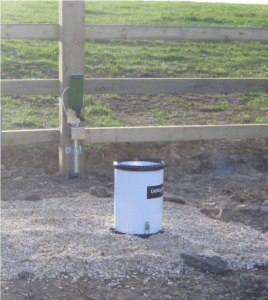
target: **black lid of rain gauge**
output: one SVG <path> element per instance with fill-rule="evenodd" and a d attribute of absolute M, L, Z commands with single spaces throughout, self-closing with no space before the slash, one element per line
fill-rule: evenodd
<path fill-rule="evenodd" d="M 143 158 L 129 158 L 127 159 L 121 159 L 113 162 L 113 165 L 115 169 L 117 169 L 129 171 L 154 171 L 161 170 L 165 168 L 165 162 L 159 159 Z M 150 162 L 155 164 L 141 165 L 125 164 L 128 162 L 136 162 L 134 161 L 141 162 Z"/>

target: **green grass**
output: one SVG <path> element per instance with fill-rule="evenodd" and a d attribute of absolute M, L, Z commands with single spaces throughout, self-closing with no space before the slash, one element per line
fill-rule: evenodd
<path fill-rule="evenodd" d="M 112 40 L 86 40 L 85 69 L 87 73 L 99 74 L 104 73 L 112 77 L 136 77 L 143 72 L 162 71 L 174 78 L 215 78 L 219 77 L 234 78 L 268 78 L 268 42 L 242 41 L 202 41 L 172 40 Z M 253 5 L 210 3 L 172 2 L 155 2 L 85 1 L 85 16 L 86 24 L 115 24 L 160 25 L 221 26 L 268 27 L 268 5 Z M 1 40 L 2 53 L 1 60 L 2 78 L 49 78 L 52 71 L 58 70 L 58 41 L 50 40 Z M 58 97 L 36 95 L 31 97 L 2 97 L 1 104 L 4 110 L 3 130 L 14 129 L 12 123 L 23 124 L 21 128 L 53 128 L 58 127 Z M 58 23 L 58 1 L 2 1 L 1 23 Z M 123 126 L 110 109 L 96 101 L 93 95 L 85 95 L 85 105 L 86 119 L 91 119 L 84 125 L 88 127 Z M 264 111 L 268 109 L 268 98 L 266 93 L 241 93 L 241 99 L 250 107 Z M 236 123 L 246 116 L 251 118 L 253 123 L 268 123 L 268 116 L 262 117 L 246 114 L 237 116 Z M 110 99 L 120 102 L 125 101 L 123 96 L 117 95 L 102 95 L 100 99 Z M 222 110 L 235 109 L 227 102 L 223 102 L 218 106 L 211 106 L 206 108 L 222 108 Z M 165 114 L 159 108 L 150 112 L 160 118 L 160 125 L 165 125 L 161 118 Z M 176 103 L 184 107 L 190 106 L 186 103 Z"/>

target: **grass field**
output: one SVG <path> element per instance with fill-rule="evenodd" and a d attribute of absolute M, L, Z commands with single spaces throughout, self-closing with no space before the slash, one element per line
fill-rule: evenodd
<path fill-rule="evenodd" d="M 268 42 L 231 41 L 141 40 L 113 40 L 86 40 L 85 71 L 85 77 L 97 77 L 101 74 L 107 77 L 134 77 L 143 72 L 163 72 L 168 78 L 216 78 L 220 77 L 233 78 L 268 78 Z M 268 5 L 254 5 L 207 3 L 175 2 L 120 2 L 86 1 L 85 6 L 86 14 L 85 19 L 87 24 L 186 25 L 268 27 Z M 58 78 L 58 41 L 50 40 L 1 40 L 2 53 L 1 57 L 2 79 L 11 78 L 25 79 L 30 78 Z M 29 97 L 2 97 L 1 103 L 4 113 L 3 130 L 29 129 L 40 128 L 55 128 L 59 127 L 58 112 L 58 97 L 36 95 Z M 58 23 L 58 1 L 39 1 L 35 2 L 17 1 L 4 1 L 2 4 L 1 23 Z M 85 122 L 85 127 L 103 127 L 107 126 L 120 127 L 125 125 L 115 118 L 109 108 L 104 108 L 96 101 L 94 95 L 85 95 L 85 102 L 86 112 L 90 112 L 92 119 Z M 241 93 L 241 99 L 245 100 L 248 106 L 261 111 L 268 111 L 268 98 L 266 93 Z M 97 95 L 101 99 L 107 99 L 112 98 L 124 101 L 123 95 Z M 252 117 L 250 123 L 268 123 L 268 114 L 265 118 Z M 227 102 L 220 104 L 224 110 L 231 109 Z M 103 113 L 100 115 L 101 108 Z"/>

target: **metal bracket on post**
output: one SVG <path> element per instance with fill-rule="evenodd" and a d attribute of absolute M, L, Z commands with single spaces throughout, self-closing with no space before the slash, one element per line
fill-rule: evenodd
<path fill-rule="evenodd" d="M 78 146 L 78 140 L 84 139 L 85 135 L 85 128 L 83 127 L 76 126 L 72 126 L 71 129 L 71 135 L 70 139 L 77 145 L 75 146 L 69 147 L 65 147 L 65 153 L 68 154 L 79 155 L 82 151 L 82 147 L 80 146 Z"/>
<path fill-rule="evenodd" d="M 79 155 L 82 151 L 82 147 L 80 146 L 76 148 L 72 147 L 65 147 L 65 153 L 68 154 Z"/>
<path fill-rule="evenodd" d="M 82 150 L 82 146 L 79 146 L 79 140 L 81 140 L 85 138 L 85 128 L 83 127 L 76 126 L 72 125 L 71 128 L 71 134 L 70 139 L 73 140 L 73 146 L 71 147 L 65 147 L 65 153 L 68 154 L 72 154 L 73 156 L 73 168 L 70 172 L 70 179 L 76 179 L 80 175 L 79 166 L 79 155 L 81 154 Z"/>
<path fill-rule="evenodd" d="M 84 140 L 85 138 L 85 128 L 83 127 L 76 126 L 72 126 L 71 129 L 71 140 Z"/>

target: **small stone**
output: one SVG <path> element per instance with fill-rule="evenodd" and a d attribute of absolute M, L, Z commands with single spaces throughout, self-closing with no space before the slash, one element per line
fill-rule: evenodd
<path fill-rule="evenodd" d="M 15 166 L 12 166 L 9 168 L 15 172 L 18 172 L 20 170 Z"/>
<path fill-rule="evenodd" d="M 267 206 L 268 206 L 268 200 L 265 200 L 262 204 L 262 205 Z"/>
<path fill-rule="evenodd" d="M 175 180 L 176 179 L 172 176 L 167 176 L 167 177 L 166 181 L 169 182 L 174 182 Z"/>
<path fill-rule="evenodd" d="M 113 196 L 113 192 L 110 192 L 106 187 L 102 186 L 95 186 L 90 188 L 89 193 L 92 195 L 94 195 L 100 198 L 105 197 L 109 197 Z"/>
<path fill-rule="evenodd" d="M 202 151 L 205 151 L 205 148 L 204 147 L 200 147 L 201 152 Z"/>
<path fill-rule="evenodd" d="M 245 209 L 249 211 L 261 211 L 262 206 L 254 205 L 252 206 L 247 206 Z"/>
<path fill-rule="evenodd" d="M 214 208 L 216 206 L 216 202 L 209 202 L 204 204 L 204 208 Z"/>
<path fill-rule="evenodd" d="M 32 291 L 29 291 L 25 296 L 29 299 L 33 299 L 35 295 Z"/>
<path fill-rule="evenodd" d="M 5 166 L 1 164 L 1 171 L 4 171 L 5 170 Z"/>
<path fill-rule="evenodd" d="M 53 175 L 56 177 L 60 176 L 60 174 L 61 173 L 57 172 Z"/>
<path fill-rule="evenodd" d="M 252 120 L 248 117 L 241 119 L 241 123 L 250 123 L 251 121 Z"/>
<path fill-rule="evenodd" d="M 237 155 L 231 155 L 229 158 L 230 162 L 236 164 L 238 164 L 241 160 L 241 158 Z"/>
<path fill-rule="evenodd" d="M 233 194 L 233 192 L 229 190 L 226 189 L 222 189 L 221 192 L 223 194 L 225 194 L 229 195 Z"/>
<path fill-rule="evenodd" d="M 10 178 L 12 176 L 13 172 L 13 170 L 4 170 L 2 171 L 1 172 L 1 178 Z"/>
<path fill-rule="evenodd" d="M 28 273 L 30 272 L 24 271 L 20 273 L 18 273 L 18 277 L 21 279 L 28 279 L 30 274 Z"/>
<path fill-rule="evenodd" d="M 64 288 L 60 286 L 58 288 L 62 290 Z"/>
<path fill-rule="evenodd" d="M 212 208 L 204 208 L 200 210 L 200 212 L 214 219 L 220 219 L 222 212 L 222 208 L 220 207 L 214 207 Z"/>
<path fill-rule="evenodd" d="M 231 196 L 230 195 L 230 199 L 234 201 L 240 202 L 241 203 L 245 203 L 246 201 L 246 199 L 245 198 L 235 194 Z"/>
<path fill-rule="evenodd" d="M 40 196 L 37 194 L 33 195 L 32 195 L 25 198 L 24 200 L 29 201 L 36 201 L 41 200 Z"/>
<path fill-rule="evenodd" d="M 110 188 L 114 188 L 114 181 L 112 181 L 108 183 L 107 186 Z"/>
<path fill-rule="evenodd" d="M 180 161 L 181 158 L 180 155 L 179 155 L 175 153 L 175 149 L 171 149 L 170 157 L 172 161 Z"/>
<path fill-rule="evenodd" d="M 260 178 L 256 177 L 252 177 L 248 180 L 252 181 L 256 181 Z"/>
<path fill-rule="evenodd" d="M 250 186 L 248 187 L 245 189 L 244 188 L 244 193 L 247 194 L 249 193 L 254 189 Z"/>
<path fill-rule="evenodd" d="M 21 176 L 19 176 L 11 180 L 14 181 L 18 181 L 23 179 L 23 177 Z"/>
<path fill-rule="evenodd" d="M 164 201 L 167 201 L 183 205 L 187 204 L 186 203 L 186 201 L 177 196 L 172 195 L 170 194 L 166 194 L 168 195 L 164 195 L 163 198 Z"/>
<path fill-rule="evenodd" d="M 229 271 L 227 267 L 228 266 L 228 262 L 220 257 L 218 256 L 214 256 L 210 258 L 195 254 L 187 254 L 183 253 L 182 252 L 181 257 L 184 261 L 184 262 L 190 266 L 201 269 L 203 271 L 208 271 L 212 273 L 220 274 L 224 275 Z"/>

